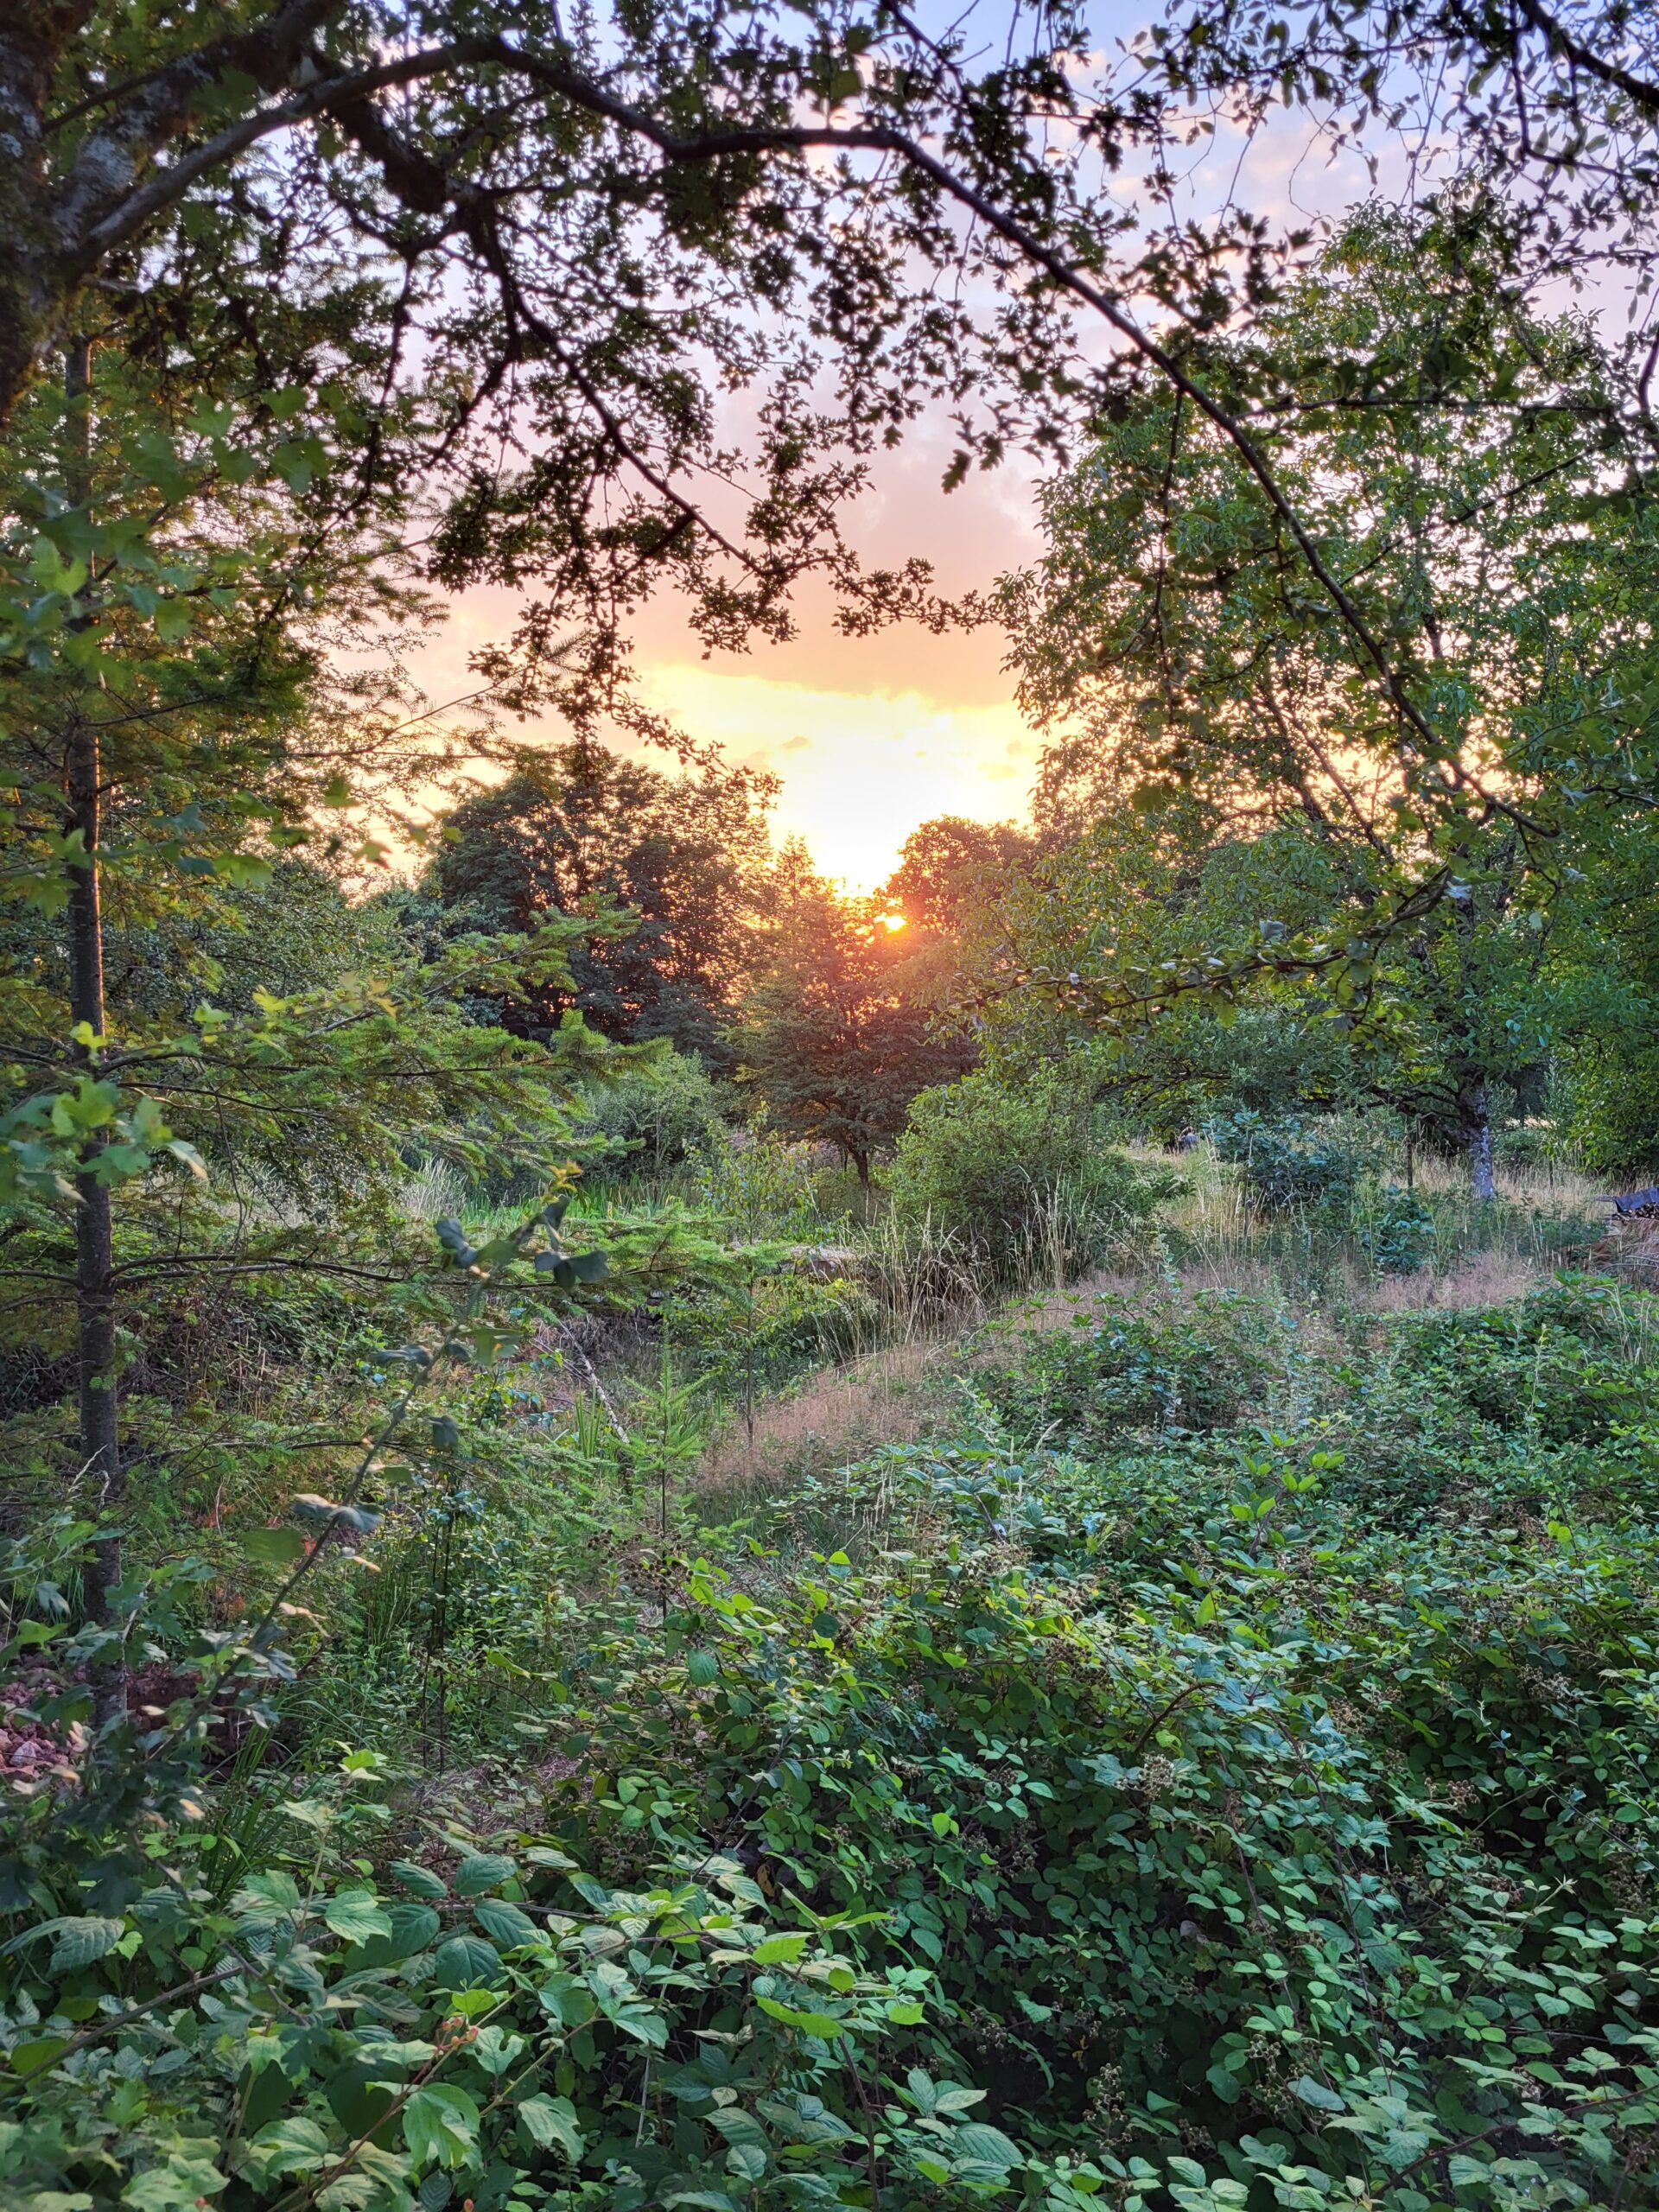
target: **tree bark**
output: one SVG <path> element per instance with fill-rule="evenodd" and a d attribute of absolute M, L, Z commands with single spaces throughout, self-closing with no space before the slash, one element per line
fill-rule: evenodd
<path fill-rule="evenodd" d="M 1492 1135 L 1488 1091 L 1484 1084 L 1478 1087 L 1472 1101 L 1473 1110 L 1468 1126 L 1467 1144 L 1471 1197 L 1478 1204 L 1491 1202 L 1496 1197 L 1492 1151 Z"/>
<path fill-rule="evenodd" d="M 123 1492 L 117 1383 L 118 1358 L 111 1192 L 97 1172 L 106 1135 L 97 1129 L 87 1134 L 76 1179 L 75 1247 L 79 1478 L 104 1514 L 118 1508 Z M 102 1039 L 105 1020 L 99 857 L 102 772 L 98 723 L 86 702 L 76 706 L 65 750 L 66 830 L 79 836 L 83 858 L 73 871 L 67 908 L 72 1023 L 84 1036 Z M 91 346 L 79 336 L 66 346 L 65 393 L 69 407 L 65 487 L 73 505 L 87 506 L 91 498 Z M 95 1544 L 84 1580 L 86 1616 L 99 1626 L 113 1624 L 112 1595 L 123 1579 L 122 1544 L 113 1531 Z M 119 1655 L 93 1669 L 99 1719 L 108 1718 L 124 1707 L 124 1660 Z M 99 1046 L 83 1040 L 73 1050 L 89 1076 L 99 1074 Z"/>

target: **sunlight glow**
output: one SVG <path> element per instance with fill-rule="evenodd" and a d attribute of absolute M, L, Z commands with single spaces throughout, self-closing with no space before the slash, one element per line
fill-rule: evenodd
<path fill-rule="evenodd" d="M 673 715 L 695 739 L 718 741 L 730 760 L 779 774 L 784 786 L 773 820 L 776 835 L 803 838 L 819 868 L 854 890 L 873 890 L 892 872 L 906 839 L 924 821 L 948 813 L 987 822 L 1023 817 L 1040 743 L 1012 703 L 956 707 L 914 691 L 841 691 L 676 661 L 647 669 L 644 686 L 652 706 Z"/>

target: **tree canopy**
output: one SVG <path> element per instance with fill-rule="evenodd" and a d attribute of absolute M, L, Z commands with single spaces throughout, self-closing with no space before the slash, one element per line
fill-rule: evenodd
<path fill-rule="evenodd" d="M 507 1026 L 527 1035 L 548 1036 L 573 1007 L 601 1034 L 627 1043 L 663 1038 L 712 1065 L 726 1059 L 723 1029 L 733 1016 L 763 892 L 770 781 L 750 772 L 706 767 L 695 775 L 672 776 L 594 744 L 575 743 L 530 755 L 505 783 L 468 798 L 448 816 L 429 874 L 446 914 L 489 932 L 531 933 L 547 918 L 627 911 L 615 934 L 594 931 L 572 955 L 569 983 L 503 1006 Z"/>

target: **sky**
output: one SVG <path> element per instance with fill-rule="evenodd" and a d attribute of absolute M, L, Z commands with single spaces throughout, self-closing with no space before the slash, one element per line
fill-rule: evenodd
<path fill-rule="evenodd" d="M 827 601 L 809 595 L 800 603 L 798 634 L 789 642 L 709 657 L 671 601 L 653 604 L 633 624 L 635 657 L 648 704 L 671 714 L 694 740 L 717 742 L 731 762 L 767 770 L 782 779 L 774 832 L 804 839 L 820 868 L 855 892 L 876 888 L 892 871 L 906 836 L 925 820 L 949 812 L 989 822 L 1024 816 L 1042 739 L 1022 721 L 1003 660 L 1004 640 L 992 629 L 936 637 L 908 626 L 853 639 L 836 632 Z M 953 444 L 946 424 L 924 422 L 898 455 L 880 455 L 871 485 L 847 521 L 848 537 L 868 560 L 896 565 L 916 553 L 931 560 L 942 590 L 982 589 L 1038 555 L 1031 469 L 1018 461 L 944 494 L 940 481 Z M 1332 213 L 1371 188 L 1357 154 L 1309 160 L 1304 128 L 1270 128 L 1239 168 L 1240 142 L 1222 137 L 1192 159 L 1186 186 L 1192 205 L 1212 207 L 1231 192 L 1262 214 Z M 416 676 L 435 701 L 467 691 L 467 652 L 512 626 L 512 602 L 506 594 L 475 590 L 453 606 L 447 628 L 423 656 Z M 1119 31 L 1154 10 L 1107 0 Z M 556 725 L 531 723 L 524 734 L 558 739 Z"/>
<path fill-rule="evenodd" d="M 773 835 L 804 839 L 819 868 L 856 893 L 874 889 L 892 873 L 905 840 L 919 823 L 945 813 L 992 822 L 1024 817 L 1041 741 L 1015 708 L 1001 633 L 989 628 L 937 637 L 917 625 L 897 626 L 871 638 L 849 639 L 836 630 L 828 596 L 807 593 L 800 603 L 798 636 L 785 644 L 757 643 L 748 652 L 708 654 L 672 600 L 647 607 L 632 625 L 645 702 L 699 741 L 717 741 L 730 763 L 770 772 L 782 779 Z M 918 553 L 931 560 L 943 588 L 982 588 L 1035 556 L 1030 474 L 1014 465 L 944 494 L 939 487 L 950 448 L 925 428 L 910 449 L 885 463 L 848 531 L 868 560 L 896 563 Z M 468 652 L 511 629 L 515 601 L 507 592 L 474 589 L 451 604 L 444 627 L 415 660 L 416 677 L 433 701 L 458 698 L 474 687 L 466 671 Z M 552 720 L 526 722 L 514 735 L 558 741 L 561 727 Z"/>

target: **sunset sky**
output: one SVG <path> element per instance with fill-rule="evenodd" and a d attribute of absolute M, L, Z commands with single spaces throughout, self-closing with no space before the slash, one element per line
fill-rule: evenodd
<path fill-rule="evenodd" d="M 773 821 L 776 836 L 804 837 L 821 868 L 856 891 L 875 887 L 890 872 L 906 837 L 921 822 L 946 812 L 991 821 L 1023 815 L 1040 741 L 1014 708 L 1001 635 L 991 630 L 939 637 L 910 626 L 852 640 L 836 631 L 828 599 L 808 597 L 800 607 L 800 635 L 787 644 L 708 657 L 671 601 L 645 610 L 633 626 L 645 699 L 698 741 L 719 742 L 729 761 L 774 772 L 784 785 Z M 985 585 L 1033 555 L 1030 476 L 1011 467 L 945 496 L 939 487 L 949 449 L 925 429 L 906 453 L 884 461 L 881 475 L 861 504 L 850 534 L 869 560 L 896 563 L 918 552 L 931 559 L 945 589 Z M 514 603 L 509 593 L 468 593 L 416 664 L 419 678 L 435 702 L 468 691 L 467 652 L 511 629 Z M 524 734 L 560 735 L 551 721 L 525 725 Z"/>
<path fill-rule="evenodd" d="M 990 630 L 937 637 L 907 626 L 863 640 L 836 632 L 827 602 L 804 601 L 797 639 L 708 658 L 671 601 L 645 610 L 634 625 L 636 658 L 650 705 L 670 713 L 695 740 L 718 741 L 729 760 L 775 772 L 784 783 L 774 821 L 777 835 L 803 836 L 821 868 L 855 890 L 876 887 L 888 874 L 907 835 L 924 820 L 947 811 L 988 821 L 1023 815 L 1041 741 L 1015 709 L 1001 637 Z M 942 589 L 983 588 L 1036 555 L 1030 470 L 1019 462 L 975 478 L 947 497 L 939 487 L 953 442 L 945 425 L 923 423 L 898 455 L 882 456 L 870 487 L 849 521 L 848 536 L 868 561 L 896 564 L 918 553 L 932 561 Z M 1273 126 L 1248 151 L 1226 134 L 1193 158 L 1186 185 L 1192 206 L 1212 207 L 1231 192 L 1258 212 L 1281 217 L 1332 214 L 1376 188 L 1351 148 L 1333 162 L 1311 149 L 1300 127 Z M 419 676 L 435 700 L 466 692 L 467 650 L 512 628 L 512 601 L 505 593 L 472 593 L 455 605 L 445 633 L 423 654 Z M 1109 8 L 1122 30 L 1144 16 L 1139 6 Z M 1384 172 L 1401 158 L 1390 149 Z"/>

